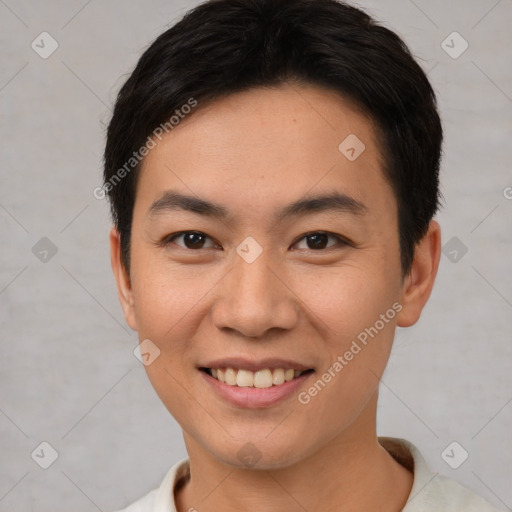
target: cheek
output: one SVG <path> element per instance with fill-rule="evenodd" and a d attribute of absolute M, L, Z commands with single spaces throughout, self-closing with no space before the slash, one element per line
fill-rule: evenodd
<path fill-rule="evenodd" d="M 393 341 L 397 311 L 387 299 L 386 294 L 379 293 L 377 289 L 369 286 L 370 292 L 361 287 L 354 290 L 340 288 L 337 293 L 323 293 L 317 298 L 315 312 L 326 325 L 326 334 L 321 342 L 322 364 L 306 388 L 302 389 L 298 396 L 299 410 L 308 422 L 309 439 L 304 441 L 306 446 L 309 442 L 314 443 L 319 434 L 324 438 L 334 437 L 351 425 L 378 391 L 379 381 L 387 364 Z"/>
<path fill-rule="evenodd" d="M 218 271 L 199 266 L 189 265 L 170 264 L 164 257 L 145 257 L 142 253 L 133 258 L 134 265 L 132 283 L 135 313 L 140 337 L 158 340 L 162 342 L 167 338 L 185 338 L 187 325 L 194 325 L 193 319 L 204 303 L 212 287 L 221 275 Z"/>
<path fill-rule="evenodd" d="M 304 303 L 304 314 L 310 313 L 310 321 L 318 324 L 324 332 L 327 339 L 334 343 L 337 339 L 341 343 L 356 336 L 367 327 L 371 326 L 390 308 L 398 296 L 398 279 L 394 275 L 398 273 L 392 269 L 385 269 L 376 264 L 373 269 L 369 265 L 355 264 L 345 264 L 337 268 L 318 268 L 308 272 L 297 272 L 293 275 L 288 275 L 290 286 Z"/>
<path fill-rule="evenodd" d="M 217 280 L 211 275 L 205 275 L 197 270 L 179 268 L 160 261 L 139 259 L 134 258 L 134 269 L 132 283 L 135 304 L 134 309 L 137 321 L 139 338 L 143 340 L 148 339 L 158 347 L 159 355 L 150 365 L 145 366 L 146 373 L 156 393 L 169 411 L 181 425 L 188 425 L 189 429 L 205 420 L 200 407 L 196 407 L 190 401 L 195 395 L 190 383 L 193 351 L 190 342 L 194 337 L 205 313 L 204 309 L 209 291 Z"/>
<path fill-rule="evenodd" d="M 318 371 L 316 384 L 307 390 L 303 402 L 312 402 L 311 411 L 315 410 L 318 415 L 351 417 L 350 411 L 354 414 L 377 389 L 379 380 L 387 362 L 392 345 L 396 323 L 396 317 L 402 306 L 396 301 L 396 286 L 387 278 L 390 274 L 379 272 L 372 273 L 365 269 L 352 266 L 321 274 L 317 272 L 309 277 L 303 274 L 293 285 L 305 305 L 304 311 L 308 312 L 312 323 L 316 323 L 322 334 L 317 341 L 323 354 L 322 368 Z"/>
<path fill-rule="evenodd" d="M 210 307 L 209 300 L 211 292 L 226 273 L 222 268 L 216 269 L 190 265 L 177 265 L 148 255 L 146 261 L 140 254 L 138 258 L 134 258 L 132 285 L 134 300 L 134 308 L 140 340 L 149 339 L 159 349 L 159 355 L 145 370 L 155 390 L 170 412 L 178 419 L 184 414 L 184 422 L 187 415 L 183 399 L 183 386 L 189 390 L 191 378 L 190 370 L 196 365 L 197 349 L 193 341 L 198 335 L 198 329 L 204 328 L 205 322 Z"/>

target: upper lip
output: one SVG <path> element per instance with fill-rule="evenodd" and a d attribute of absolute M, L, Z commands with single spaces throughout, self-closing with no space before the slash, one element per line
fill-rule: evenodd
<path fill-rule="evenodd" d="M 264 369 L 272 369 L 281 368 L 286 370 L 288 369 L 292 369 L 300 371 L 304 371 L 312 368 L 293 360 L 277 358 L 267 358 L 256 360 L 237 357 L 230 357 L 209 361 L 199 365 L 199 368 L 229 368 L 256 371 Z"/>

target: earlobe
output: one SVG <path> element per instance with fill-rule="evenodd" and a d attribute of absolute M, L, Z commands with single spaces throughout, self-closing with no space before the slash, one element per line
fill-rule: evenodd
<path fill-rule="evenodd" d="M 432 291 L 439 264 L 441 251 L 441 232 L 439 224 L 433 220 L 429 223 L 429 229 L 421 241 L 417 244 L 411 268 L 404 280 L 402 292 L 402 309 L 397 318 L 397 325 L 401 327 L 408 327 L 416 323 L 420 317 L 422 311 Z"/>
<path fill-rule="evenodd" d="M 121 247 L 120 234 L 114 226 L 110 232 L 110 242 L 111 264 L 117 286 L 118 295 L 124 314 L 126 321 L 131 328 L 136 331 L 137 327 L 135 317 L 133 295 L 129 273 L 123 263 L 121 255 Z"/>

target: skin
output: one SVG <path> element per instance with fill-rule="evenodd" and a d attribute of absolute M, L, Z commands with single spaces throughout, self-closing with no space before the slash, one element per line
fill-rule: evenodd
<path fill-rule="evenodd" d="M 406 327 L 416 323 L 431 292 L 440 258 L 440 227 L 434 220 L 417 248 L 410 273 L 401 275 L 396 198 L 384 175 L 372 121 L 336 93 L 313 86 L 289 84 L 270 89 L 254 89 L 203 105 L 171 131 L 145 158 L 137 187 L 132 230 L 130 272 L 122 266 L 118 231 L 110 231 L 112 264 L 126 321 L 143 339 L 150 339 L 160 350 L 160 356 L 146 368 L 149 379 L 162 401 L 181 426 L 190 460 L 191 479 L 175 496 L 178 510 L 223 511 L 375 510 L 394 511 L 402 510 L 412 486 L 412 474 L 396 462 L 376 440 L 376 410 L 379 381 L 389 357 L 396 326 Z M 306 406 L 298 402 L 296 393 L 274 407 L 252 409 L 235 407 L 215 394 L 196 367 L 210 359 L 234 356 L 251 358 L 276 357 L 298 361 L 315 370 L 300 390 L 307 390 L 349 347 L 358 334 L 378 320 L 397 301 L 403 308 Z M 349 196 L 366 205 L 364 214 L 335 211 L 322 211 L 276 221 L 273 212 L 301 198 L 335 191 Z M 168 189 L 217 203 L 228 209 L 232 217 L 221 220 L 182 210 L 148 213 L 151 206 Z M 365 151 L 354 161 L 349 161 L 337 147 L 351 133 L 365 143 Z M 161 244 L 170 235 L 188 229 L 207 234 L 203 249 L 186 248 L 183 236 Z M 304 234 L 318 231 L 334 233 L 351 241 L 349 245 L 329 237 L 326 249 L 313 249 Z M 264 250 L 250 265 L 235 250 L 250 235 Z M 261 457 L 254 467 L 246 467 L 236 454 L 248 441 L 257 447 Z"/>

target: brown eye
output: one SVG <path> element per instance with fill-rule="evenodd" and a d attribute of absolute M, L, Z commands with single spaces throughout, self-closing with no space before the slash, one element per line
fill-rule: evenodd
<path fill-rule="evenodd" d="M 310 235 L 306 237 L 308 248 L 313 249 L 322 249 L 326 247 L 328 242 L 328 235 L 321 233 L 323 234 L 318 234 Z"/>
<path fill-rule="evenodd" d="M 181 247 L 188 249 L 199 249 L 215 247 L 216 246 L 213 242 L 209 236 L 203 233 L 194 231 L 188 231 L 173 235 L 172 237 L 168 238 L 167 243 L 172 242 Z M 181 240 L 181 243 L 177 242 Z"/>
<path fill-rule="evenodd" d="M 183 235 L 184 243 L 187 248 L 194 249 L 203 247 L 205 242 L 205 235 L 197 233 L 187 233 Z"/>
<path fill-rule="evenodd" d="M 330 233 L 322 232 L 313 232 L 305 235 L 295 244 L 297 249 L 316 250 L 320 250 L 329 248 L 338 245 L 343 246 L 348 244 L 340 237 Z"/>

